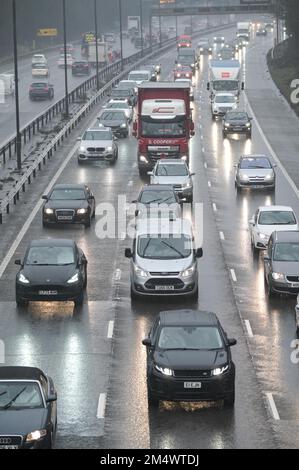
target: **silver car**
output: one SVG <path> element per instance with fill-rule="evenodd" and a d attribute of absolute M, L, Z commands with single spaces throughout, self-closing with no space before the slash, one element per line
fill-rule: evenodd
<path fill-rule="evenodd" d="M 174 191 L 172 186 L 160 185 L 147 185 L 141 189 L 137 200 L 133 200 L 132 203 L 137 205 L 135 215 L 139 218 L 146 218 L 151 217 L 156 218 L 160 217 L 174 218 L 173 219 L 181 217 L 181 205 L 178 197 Z"/>
<path fill-rule="evenodd" d="M 118 156 L 118 148 L 115 142 L 115 139 L 110 128 L 100 127 L 95 129 L 89 129 L 83 134 L 82 138 L 79 138 L 80 144 L 78 151 L 78 163 L 81 164 L 85 162 L 91 161 L 104 160 L 109 161 L 113 163 L 117 160 Z"/>
<path fill-rule="evenodd" d="M 137 225 L 135 238 L 133 244 L 133 249 L 127 248 L 124 255 L 131 260 L 130 274 L 131 284 L 131 297 L 132 299 L 144 296 L 175 296 L 182 295 L 190 297 L 193 299 L 198 299 L 198 274 L 197 259 L 203 257 L 203 252 L 202 248 L 195 249 L 193 232 L 191 222 L 185 219 L 170 220 L 161 218 L 159 219 L 140 219 Z"/>
<path fill-rule="evenodd" d="M 117 100 L 111 99 L 105 107 L 104 105 L 104 109 L 112 109 L 121 110 L 125 112 L 126 116 L 130 123 L 133 120 L 134 112 L 132 107 L 128 104 L 127 100 Z"/>
<path fill-rule="evenodd" d="M 152 172 L 148 172 L 151 178 L 150 177 L 151 184 L 157 184 L 162 185 L 164 184 L 173 186 L 174 189 L 180 199 L 184 199 L 188 202 L 193 203 L 193 184 L 192 177 L 196 173 L 191 173 L 186 162 L 180 159 L 162 159 L 157 162 Z"/>
<path fill-rule="evenodd" d="M 277 164 L 273 164 L 267 156 L 263 155 L 244 155 L 240 157 L 239 163 L 235 165 L 236 169 L 235 184 L 238 190 L 245 188 L 266 188 L 275 189 L 276 176 L 274 168 Z"/>

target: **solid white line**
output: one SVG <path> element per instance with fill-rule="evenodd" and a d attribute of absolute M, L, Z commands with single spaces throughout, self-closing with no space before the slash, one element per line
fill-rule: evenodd
<path fill-rule="evenodd" d="M 122 273 L 120 269 L 116 269 L 115 273 L 114 274 L 114 281 L 120 281 L 121 279 L 121 275 Z"/>
<path fill-rule="evenodd" d="M 225 239 L 224 233 L 221 231 L 219 232 L 220 238 L 220 239 L 224 241 Z"/>
<path fill-rule="evenodd" d="M 110 339 L 114 338 L 113 337 L 114 325 L 114 321 L 109 321 L 108 328 L 107 338 Z"/>
<path fill-rule="evenodd" d="M 234 282 L 237 282 L 237 278 L 235 272 L 235 270 L 234 269 L 230 269 L 231 275 L 232 278 Z"/>
<path fill-rule="evenodd" d="M 267 391 L 266 396 L 267 397 L 269 404 L 272 415 L 275 420 L 280 420 L 280 417 L 274 400 L 273 395 L 272 393 L 268 392 Z"/>
<path fill-rule="evenodd" d="M 214 203 L 212 204 L 214 212 L 217 212 L 217 205 Z"/>
<path fill-rule="evenodd" d="M 133 181 L 129 181 L 128 184 L 129 187 L 133 186 Z"/>
<path fill-rule="evenodd" d="M 207 162 L 204 162 L 204 166 L 207 170 L 208 167 Z"/>
<path fill-rule="evenodd" d="M 18 235 L 13 243 L 10 248 L 4 259 L 0 265 L 0 280 L 5 271 L 19 245 L 30 227 L 30 226 L 43 204 L 43 200 L 39 200 L 25 223 L 21 229 Z M 48 194 L 61 175 L 64 170 L 71 159 L 77 150 L 78 144 L 69 154 L 50 182 L 46 189 L 45 188 L 44 194 Z"/>
<path fill-rule="evenodd" d="M 294 182 L 281 162 L 278 156 L 271 145 L 264 132 L 260 125 L 254 112 L 249 102 L 247 95 L 245 94 L 244 96 L 246 104 L 250 112 L 261 135 L 273 158 L 282 172 L 285 177 L 298 198 L 299 198 L 299 190 Z"/>
<path fill-rule="evenodd" d="M 97 419 L 104 419 L 105 415 L 106 401 L 106 393 L 101 393 L 99 397 L 97 412 Z"/>
<path fill-rule="evenodd" d="M 211 189 L 212 183 L 211 185 L 211 181 L 208 181 L 208 187 L 210 187 Z"/>
<path fill-rule="evenodd" d="M 254 336 L 253 333 L 250 322 L 249 320 L 244 320 L 244 321 L 247 331 L 249 337 L 253 337 Z"/>

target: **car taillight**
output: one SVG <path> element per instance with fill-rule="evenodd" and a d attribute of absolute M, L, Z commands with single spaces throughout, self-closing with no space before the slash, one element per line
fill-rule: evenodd
<path fill-rule="evenodd" d="M 45 86 L 44 89 L 44 91 L 49 91 L 49 87 Z"/>

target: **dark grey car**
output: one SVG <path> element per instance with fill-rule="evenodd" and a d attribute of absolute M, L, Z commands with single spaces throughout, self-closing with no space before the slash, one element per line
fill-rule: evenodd
<path fill-rule="evenodd" d="M 98 118 L 99 124 L 100 124 L 111 129 L 113 133 L 116 137 L 128 137 L 129 133 L 129 124 L 128 119 L 124 111 L 120 110 L 108 109 L 110 110 L 103 110 Z"/>
<path fill-rule="evenodd" d="M 279 231 L 272 234 L 269 240 L 268 247 L 264 257 L 264 268 L 265 280 L 269 297 L 276 293 L 295 294 L 299 294 L 299 231 Z"/>

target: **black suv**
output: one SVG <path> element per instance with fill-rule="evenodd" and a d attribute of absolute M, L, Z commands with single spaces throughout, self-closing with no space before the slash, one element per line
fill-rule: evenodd
<path fill-rule="evenodd" d="M 32 83 L 29 89 L 29 98 L 31 101 L 40 100 L 52 100 L 54 97 L 54 86 L 50 84 L 47 82 L 35 82 L 33 83 Z"/>
<path fill-rule="evenodd" d="M 91 71 L 91 68 L 89 62 L 84 60 L 80 60 L 82 61 L 77 61 L 73 62 L 72 67 L 72 75 L 75 76 L 90 75 Z"/>
<path fill-rule="evenodd" d="M 241 111 L 235 110 L 237 111 L 230 111 L 226 113 L 223 119 L 222 127 L 223 137 L 225 137 L 229 134 L 246 134 L 247 138 L 251 138 L 252 132 L 252 118 L 248 116 L 247 112 Z"/>
<path fill-rule="evenodd" d="M 236 344 L 236 339 L 228 339 L 217 317 L 214 313 L 192 310 L 178 310 L 174 311 L 161 312 L 158 316 L 147 339 L 143 340 L 143 345 L 147 346 L 147 380 L 149 405 L 158 406 L 159 400 L 176 401 L 193 401 L 224 400 L 224 406 L 233 406 L 235 399 L 235 366 L 232 360 L 230 347 Z"/>

